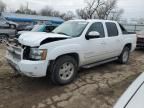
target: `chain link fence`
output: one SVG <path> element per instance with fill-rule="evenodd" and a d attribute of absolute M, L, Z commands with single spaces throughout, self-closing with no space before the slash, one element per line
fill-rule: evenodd
<path fill-rule="evenodd" d="M 140 25 L 128 24 L 123 24 L 123 25 L 127 30 L 127 31 L 131 32 L 135 32 L 144 31 L 144 25 Z"/>

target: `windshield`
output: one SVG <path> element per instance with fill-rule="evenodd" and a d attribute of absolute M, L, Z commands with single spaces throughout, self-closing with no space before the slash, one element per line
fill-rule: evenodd
<path fill-rule="evenodd" d="M 35 25 L 33 29 L 30 31 L 37 32 L 43 32 L 45 28 L 45 25 Z"/>
<path fill-rule="evenodd" d="M 72 37 L 77 37 L 81 35 L 86 26 L 87 26 L 88 22 L 84 21 L 70 21 L 66 22 L 61 25 L 54 30 L 53 29 L 53 33 L 62 34 Z"/>

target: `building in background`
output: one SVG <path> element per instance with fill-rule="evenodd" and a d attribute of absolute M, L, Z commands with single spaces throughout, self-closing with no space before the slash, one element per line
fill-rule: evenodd
<path fill-rule="evenodd" d="M 44 23 L 53 24 L 57 24 L 55 25 L 59 24 L 58 25 L 64 22 L 64 20 L 58 17 L 50 17 L 46 16 L 34 15 L 21 14 L 11 13 L 4 12 L 0 14 L 6 19 L 10 21 L 11 21 L 15 22 L 19 24 L 24 24 L 22 23 L 27 24 L 25 23 L 30 24 Z"/>
<path fill-rule="evenodd" d="M 30 27 L 31 30 L 34 26 L 34 25 L 39 24 L 44 24 L 48 25 L 57 26 L 63 23 L 64 21 L 64 20 L 58 17 L 50 17 L 46 16 L 34 15 L 22 14 L 12 13 L 2 12 L 1 15 L 3 18 L 9 21 L 18 23 L 19 26 L 17 28 L 18 31 L 24 30 L 28 27 Z"/>

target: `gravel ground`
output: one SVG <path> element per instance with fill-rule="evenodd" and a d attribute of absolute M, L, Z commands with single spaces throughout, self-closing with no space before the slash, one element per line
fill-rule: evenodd
<path fill-rule="evenodd" d="M 78 76 L 74 82 L 68 85 L 63 86 L 59 86 L 53 85 L 50 83 L 49 79 L 43 78 L 30 78 L 23 76 L 17 76 L 7 63 L 4 57 L 5 53 L 5 49 L 4 46 L 0 45 L 0 108 L 112 108 L 116 102 L 117 100 L 137 76 L 144 70 L 144 51 L 137 50 L 131 54 L 129 63 L 126 65 L 121 65 L 115 62 L 108 63 L 106 64 L 89 69 L 81 69 L 79 72 Z"/>

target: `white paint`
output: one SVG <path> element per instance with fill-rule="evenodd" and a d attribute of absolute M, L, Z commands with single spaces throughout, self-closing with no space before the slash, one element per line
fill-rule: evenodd
<path fill-rule="evenodd" d="M 140 88 L 140 86 L 144 81 L 144 73 L 142 73 L 131 85 L 121 97 L 118 101 L 114 107 L 115 108 L 144 108 L 144 101 L 143 103 L 144 97 L 144 91 L 143 93 L 144 89 L 144 83 Z M 137 92 L 136 93 L 136 94 L 133 93 Z M 137 90 L 138 88 L 138 92 Z M 131 98 L 132 96 L 132 100 Z"/>

